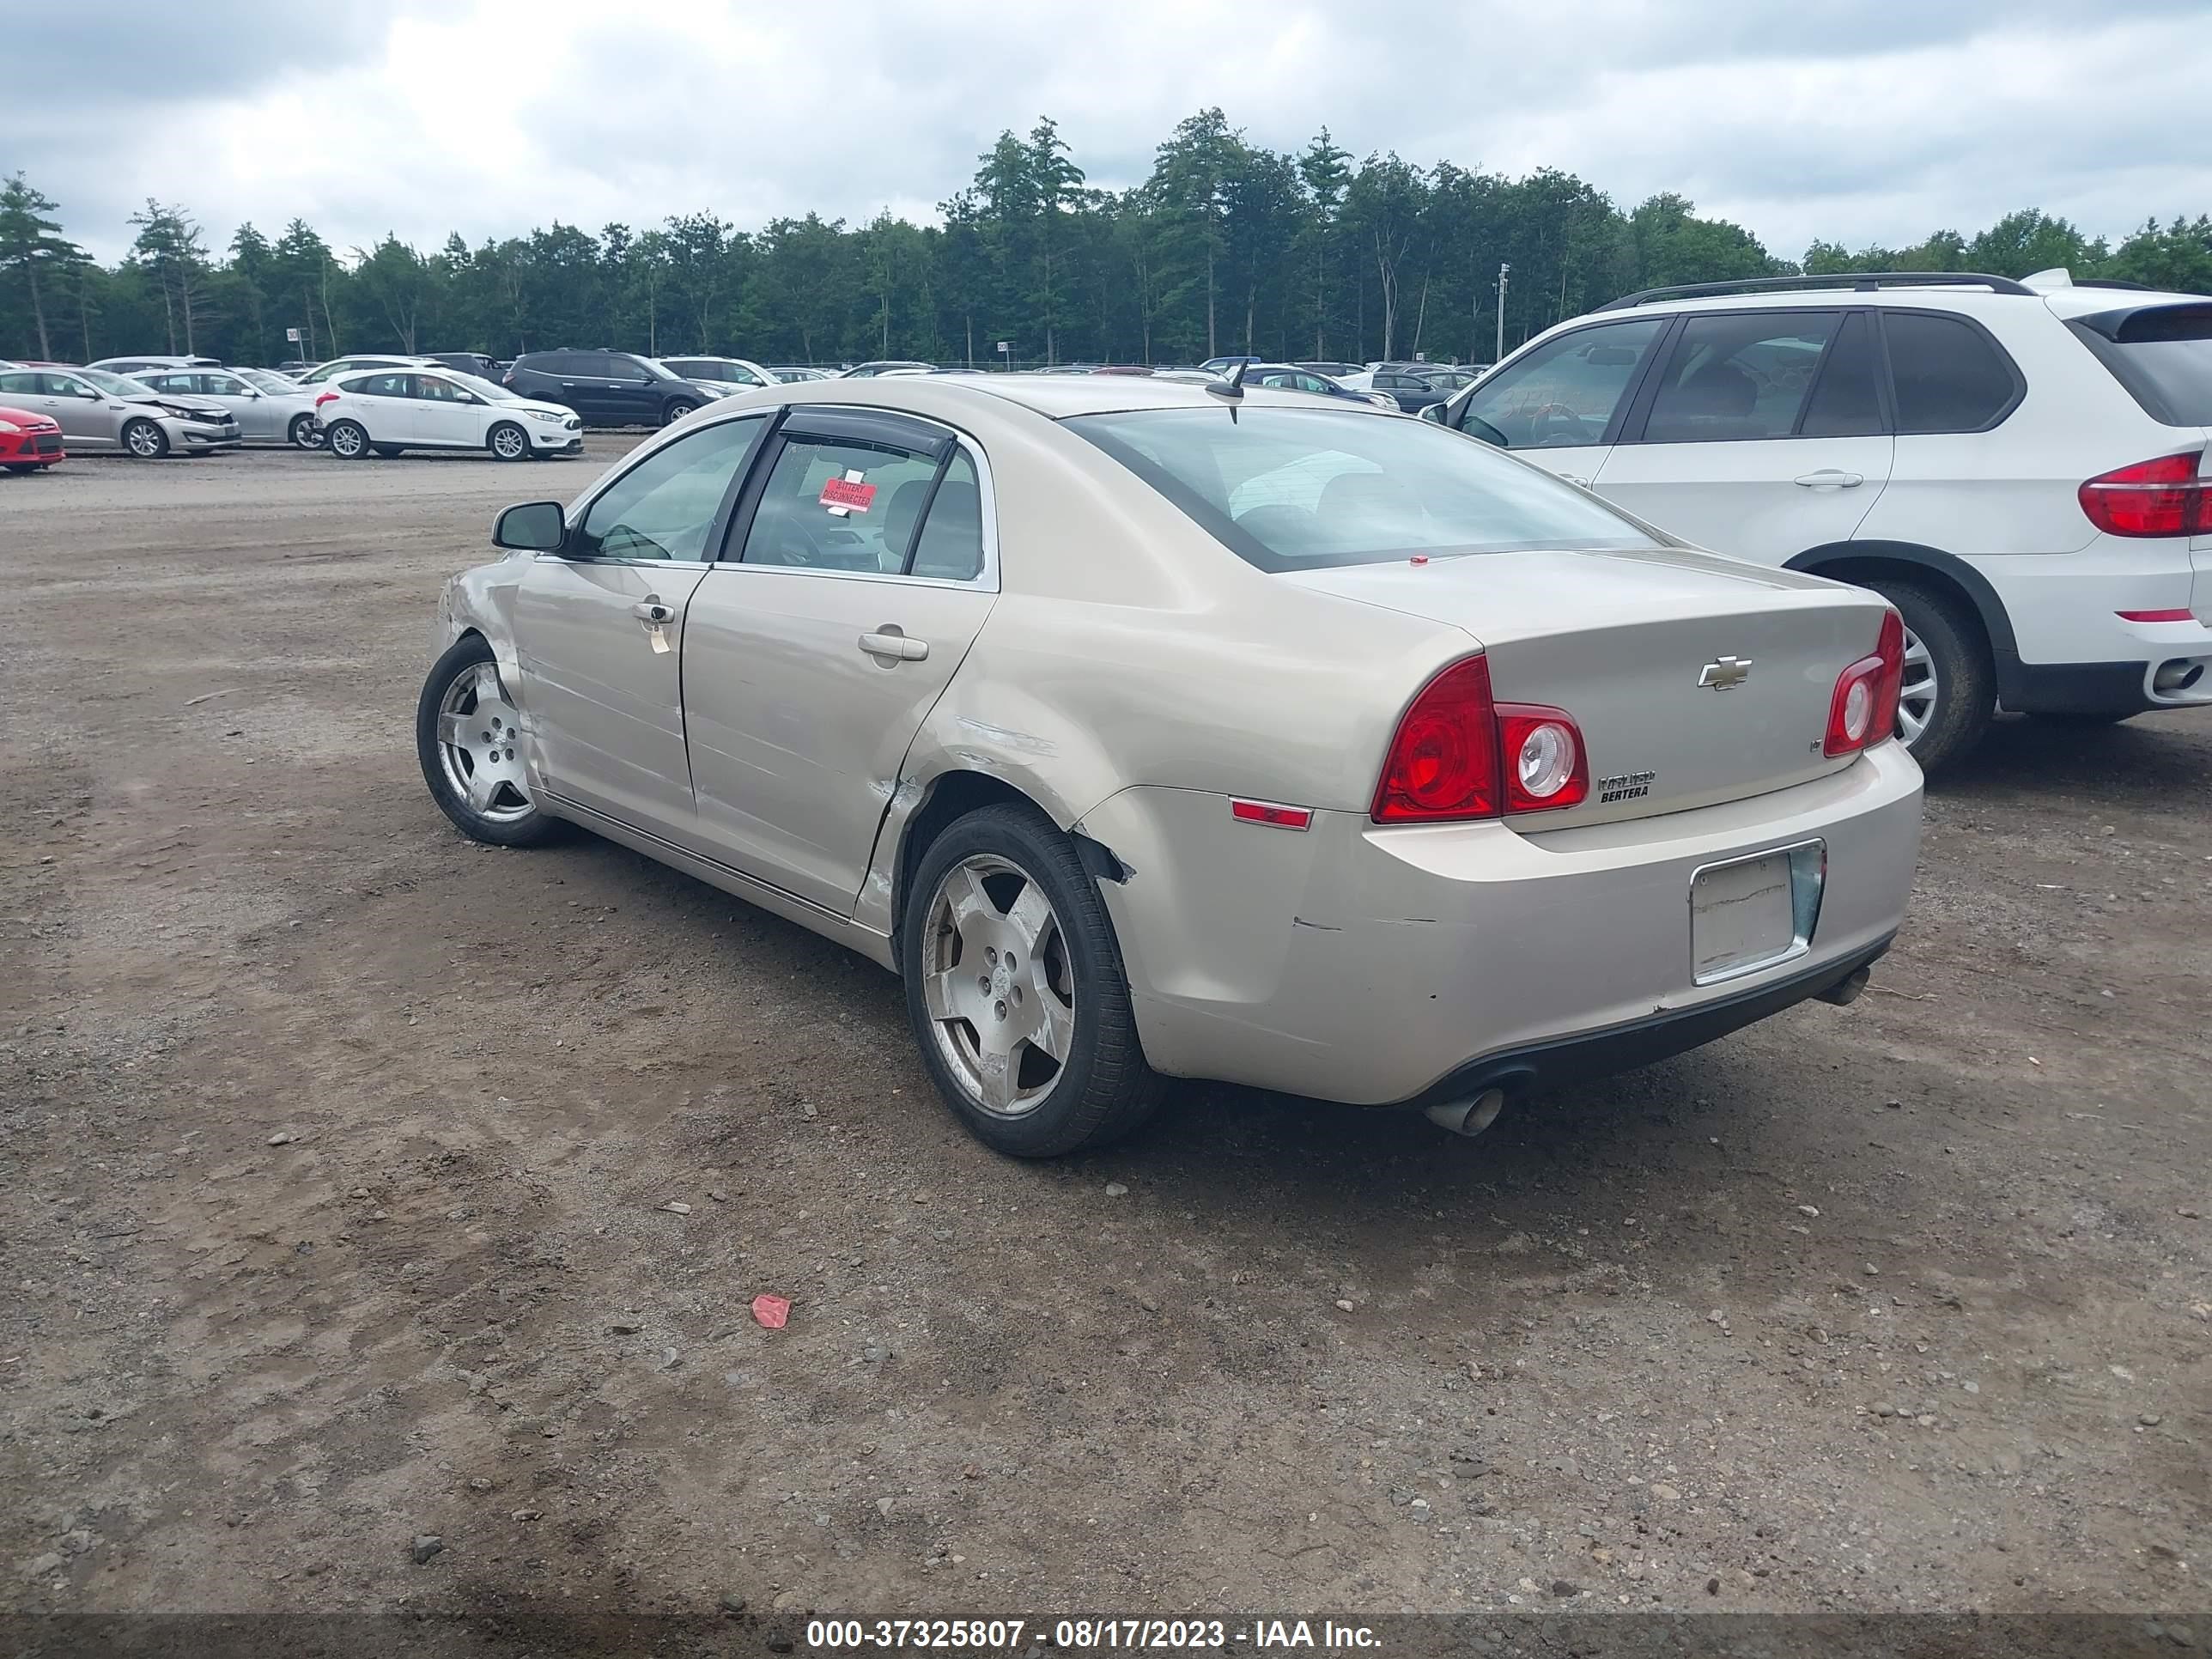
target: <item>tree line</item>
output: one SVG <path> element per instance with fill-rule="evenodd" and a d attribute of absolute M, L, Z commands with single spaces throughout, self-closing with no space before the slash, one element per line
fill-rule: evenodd
<path fill-rule="evenodd" d="M 783 363 L 911 356 L 944 363 L 1191 361 L 1228 351 L 1286 358 L 1485 361 L 1553 323 L 1637 288 L 1729 278 L 1881 269 L 1971 270 L 2014 276 L 2047 267 L 2212 292 L 2212 219 L 2151 221 L 2115 246 L 2033 209 L 2013 213 L 1972 236 L 1945 228 L 1908 247 L 1858 249 L 1817 240 L 1796 263 L 1773 256 L 1751 232 L 1662 193 L 1625 211 L 1583 179 L 1547 167 L 1518 178 L 1379 153 L 1358 161 L 1324 130 L 1295 155 L 1255 145 L 1212 107 L 1177 125 L 1142 183 L 1118 191 L 1091 187 L 1052 119 L 1000 137 L 931 225 L 882 214 L 857 225 L 811 213 L 747 231 L 710 210 L 672 216 L 655 227 L 554 225 L 471 246 L 458 233 L 427 253 L 389 234 L 372 247 L 337 248 L 296 217 L 273 239 L 248 222 L 218 251 L 187 207 L 150 199 L 128 222 L 135 238 L 120 262 L 102 265 L 65 236 L 59 208 L 19 171 L 0 183 L 0 356 L 83 361 L 132 351 L 192 352 L 253 364 L 364 350 L 477 350 L 504 358 L 531 349 L 603 345 L 663 356 L 717 352 Z"/>

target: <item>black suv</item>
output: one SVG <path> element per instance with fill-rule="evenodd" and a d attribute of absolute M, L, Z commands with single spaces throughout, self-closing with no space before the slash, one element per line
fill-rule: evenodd
<path fill-rule="evenodd" d="M 590 426 L 656 426 L 669 422 L 715 398 L 717 392 L 678 377 L 648 358 L 614 350 L 561 350 L 526 353 L 516 359 L 501 382 L 519 396 L 568 406 Z"/>

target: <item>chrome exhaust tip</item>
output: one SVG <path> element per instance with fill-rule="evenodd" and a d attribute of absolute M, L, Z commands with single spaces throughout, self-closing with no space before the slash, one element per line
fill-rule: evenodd
<path fill-rule="evenodd" d="M 1440 1103 L 1424 1109 L 1429 1120 L 1449 1133 L 1468 1138 L 1480 1136 L 1495 1122 L 1506 1101 L 1504 1090 L 1492 1087 L 1468 1099 Z"/>
<path fill-rule="evenodd" d="M 2152 681 L 2154 692 L 2161 695 L 2174 695 L 2192 689 L 2203 677 L 2204 665 L 2184 659 L 2172 659 L 2160 665 L 2155 672 Z"/>

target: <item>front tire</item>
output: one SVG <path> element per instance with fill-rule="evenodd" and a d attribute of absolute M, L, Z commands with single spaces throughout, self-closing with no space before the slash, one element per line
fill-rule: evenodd
<path fill-rule="evenodd" d="M 1066 836 L 1034 809 L 1006 804 L 983 808 L 954 821 L 923 853 L 907 898 L 899 948 L 910 1019 L 931 1079 L 968 1129 L 993 1149 L 1019 1158 L 1052 1157 L 1104 1145 L 1136 1130 L 1160 1105 L 1166 1085 L 1142 1054 L 1121 953 L 1099 892 Z"/>
<path fill-rule="evenodd" d="M 125 449 L 136 459 L 156 460 L 167 457 L 170 449 L 170 442 L 167 434 L 155 421 L 140 417 L 127 422 L 120 434 Z"/>
<path fill-rule="evenodd" d="M 527 793 L 527 771 L 522 758 L 527 740 L 520 728 L 519 714 L 503 686 L 494 652 L 482 635 L 471 634 L 456 641 L 433 666 L 418 698 L 416 735 L 419 763 L 434 800 L 460 830 L 473 839 L 497 846 L 524 847 L 540 844 L 558 832 L 558 822 L 546 815 Z"/>
<path fill-rule="evenodd" d="M 342 460 L 360 460 L 368 454 L 370 447 L 368 435 L 364 428 L 351 420 L 342 420 L 331 424 L 325 434 L 325 447 L 332 456 Z"/>
<path fill-rule="evenodd" d="M 487 447 L 495 458 L 502 461 L 515 462 L 530 459 L 532 448 L 527 433 L 520 426 L 511 422 L 501 422 L 492 427 L 487 435 Z"/>
<path fill-rule="evenodd" d="M 1994 667 L 1979 626 L 1948 598 L 1914 583 L 1884 577 L 1867 584 L 1899 610 L 1905 630 L 1905 665 L 1899 707 L 1898 735 L 1924 771 L 1932 775 L 1955 763 L 1979 743 L 1992 718 L 1996 700 Z"/>
<path fill-rule="evenodd" d="M 701 406 L 696 402 L 677 398 L 665 406 L 663 416 L 663 425 L 672 424 Z"/>

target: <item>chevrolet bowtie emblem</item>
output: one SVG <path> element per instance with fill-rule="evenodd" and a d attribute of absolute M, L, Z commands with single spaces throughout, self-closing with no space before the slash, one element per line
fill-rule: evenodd
<path fill-rule="evenodd" d="M 1698 684 L 1699 687 L 1724 691 L 1740 686 L 1747 679 L 1752 663 L 1750 659 L 1740 659 L 1731 655 L 1722 657 L 1704 665 Z"/>

